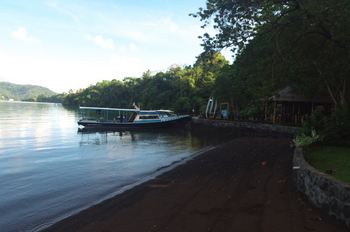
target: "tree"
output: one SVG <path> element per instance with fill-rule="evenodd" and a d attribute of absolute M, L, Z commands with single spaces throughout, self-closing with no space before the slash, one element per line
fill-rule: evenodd
<path fill-rule="evenodd" d="M 228 47 L 238 55 L 242 53 L 250 42 L 259 36 L 269 43 L 274 45 L 272 55 L 285 62 L 284 66 L 288 66 L 289 72 L 295 74 L 289 80 L 294 86 L 308 92 L 319 92 L 323 89 L 327 91 L 336 105 L 347 105 L 349 98 L 349 66 L 350 56 L 348 52 L 350 48 L 349 38 L 350 34 L 350 0 L 337 1 L 333 0 L 314 1 L 300 0 L 265 0 L 257 1 L 235 0 L 208 0 L 206 9 L 200 8 L 198 13 L 192 15 L 201 19 L 204 23 L 203 27 L 207 27 L 213 21 L 213 26 L 218 32 L 214 37 L 206 33 L 202 38 L 205 51 L 214 50 L 218 51 L 223 48 Z M 313 75 L 308 75 L 305 82 L 298 80 L 305 77 L 302 73 L 313 73 Z M 319 83 L 316 89 L 314 83 Z"/>
<path fill-rule="evenodd" d="M 229 63 L 222 54 L 213 50 L 209 50 L 211 51 L 206 51 L 199 55 L 194 65 L 194 68 L 196 72 L 196 82 L 195 84 L 199 91 L 200 97 L 207 98 L 211 96 L 214 90 L 214 85 L 217 75 L 221 69 L 225 66 L 229 64 Z"/>

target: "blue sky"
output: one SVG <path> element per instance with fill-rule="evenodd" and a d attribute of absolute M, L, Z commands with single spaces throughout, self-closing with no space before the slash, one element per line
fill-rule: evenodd
<path fill-rule="evenodd" d="M 198 36 L 207 31 L 201 28 L 202 22 L 195 18 L 188 16 L 188 14 L 197 12 L 199 7 L 205 7 L 206 0 L 94 0 L 0 0 L 0 81 L 8 81 L 13 83 L 41 85 L 60 93 L 87 87 L 103 80 L 122 79 L 126 77 L 141 77 L 148 69 L 153 72 L 166 71 L 172 64 L 185 65 L 192 65 L 195 61 L 195 57 L 203 51 Z M 231 54 L 225 51 L 225 56 L 230 59 Z"/>

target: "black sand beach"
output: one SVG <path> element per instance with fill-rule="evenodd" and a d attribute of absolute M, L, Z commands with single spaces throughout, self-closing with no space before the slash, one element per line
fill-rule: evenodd
<path fill-rule="evenodd" d="M 103 202 L 60 222 L 45 230 L 54 232 L 61 231 L 77 231 L 81 232 L 92 231 L 96 232 L 129 231 L 208 231 L 265 232 L 281 231 L 286 232 L 293 231 L 297 232 L 306 231 L 328 232 L 333 231 L 341 232 L 350 230 L 342 223 L 318 209 L 314 208 L 297 193 L 291 180 L 293 150 L 290 146 L 290 139 L 252 138 L 238 138 L 207 151 L 186 163 L 160 176 L 111 199 Z"/>

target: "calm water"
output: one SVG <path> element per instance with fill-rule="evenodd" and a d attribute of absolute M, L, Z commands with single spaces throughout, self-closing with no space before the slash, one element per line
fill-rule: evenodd
<path fill-rule="evenodd" d="M 134 185 L 149 179 L 168 169 L 191 156 L 208 145 L 186 130 L 167 130 L 128 132 L 79 132 L 76 122 L 80 117 L 79 111 L 75 109 L 68 109 L 59 104 L 51 104 L 8 102 L 0 102 L 0 231 L 39 231 L 55 222 L 134 186 Z"/>

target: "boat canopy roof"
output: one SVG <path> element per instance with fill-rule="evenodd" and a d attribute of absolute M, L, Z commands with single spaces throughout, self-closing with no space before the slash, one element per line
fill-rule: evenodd
<path fill-rule="evenodd" d="M 138 112 L 141 110 L 139 109 L 132 109 L 118 108 L 114 108 L 98 107 L 84 107 L 80 106 L 79 109 L 92 110 L 99 110 L 114 111 L 123 111 L 134 112 Z"/>
<path fill-rule="evenodd" d="M 160 113 L 171 113 L 174 111 L 168 110 L 154 110 Z"/>
<path fill-rule="evenodd" d="M 85 110 L 99 110 L 114 111 L 118 111 L 135 112 L 141 112 L 139 111 L 146 112 L 150 112 L 167 113 L 171 113 L 174 111 L 168 110 L 140 110 L 139 108 L 133 109 L 117 108 L 99 107 L 84 107 L 80 106 L 79 108 Z"/>

